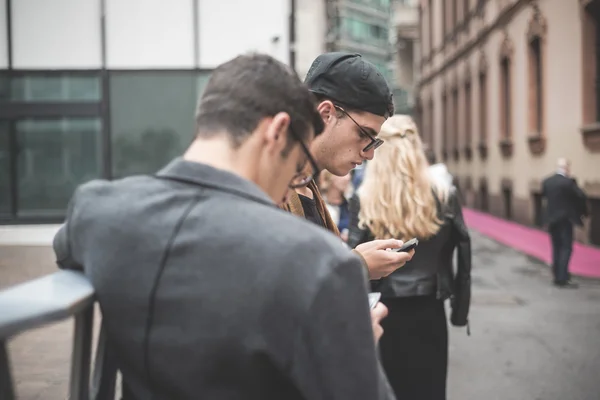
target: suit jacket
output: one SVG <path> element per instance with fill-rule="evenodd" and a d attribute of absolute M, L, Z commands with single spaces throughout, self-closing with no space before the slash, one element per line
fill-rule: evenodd
<path fill-rule="evenodd" d="M 126 391 L 133 399 L 394 399 L 377 359 L 367 300 L 367 282 L 359 260 L 330 233 L 280 210 L 256 185 L 233 174 L 204 165 L 177 159 L 154 176 L 138 176 L 115 181 L 93 181 L 78 188 L 71 202 L 66 223 L 55 237 L 54 246 L 60 268 L 83 269 L 96 289 L 110 345 L 114 348 Z"/>
<path fill-rule="evenodd" d="M 547 224 L 553 224 L 562 221 L 569 221 L 580 226 L 582 225 L 582 216 L 587 215 L 587 199 L 585 194 L 579 187 L 574 179 L 557 173 L 545 179 L 542 184 L 542 195 L 547 199 L 545 218 Z"/>

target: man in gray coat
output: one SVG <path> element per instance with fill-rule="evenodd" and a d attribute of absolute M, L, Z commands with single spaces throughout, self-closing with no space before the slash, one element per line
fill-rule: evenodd
<path fill-rule="evenodd" d="M 375 311 L 372 325 L 367 296 L 366 272 L 361 263 L 332 233 L 276 208 L 288 190 L 308 183 L 316 167 L 307 147 L 324 126 L 311 95 L 290 69 L 266 55 L 240 56 L 216 68 L 202 96 L 196 118 L 197 136 L 187 152 L 155 175 L 131 177 L 115 181 L 93 181 L 78 188 L 70 204 L 66 221 L 53 243 L 59 267 L 84 270 L 96 289 L 110 345 L 115 349 L 126 399 L 324 399 L 394 399 L 377 359 L 375 330 L 386 311 L 381 304 Z"/>

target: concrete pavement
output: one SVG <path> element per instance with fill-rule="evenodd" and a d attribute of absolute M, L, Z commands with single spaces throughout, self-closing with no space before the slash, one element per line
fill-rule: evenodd
<path fill-rule="evenodd" d="M 472 336 L 468 337 L 464 328 L 451 328 L 448 400 L 600 400 L 600 281 L 582 281 L 580 290 L 558 289 L 550 285 L 550 271 L 538 262 L 473 232 L 473 298 L 471 318 Z M 54 400 L 66 398 L 72 322 L 65 322 L 22 335 L 12 340 L 9 347 L 19 399 L 30 400 Z M 0 288 L 55 271 L 52 250 L 47 247 L 17 247 L 0 247 Z"/>
<path fill-rule="evenodd" d="M 72 337 L 73 321 L 66 321 L 20 335 L 9 342 L 9 356 L 12 362 L 13 378 L 17 387 L 17 399 L 30 400 L 61 400 L 67 398 L 67 386 L 70 364 L 70 348 Z M 56 271 L 53 250 L 49 247 L 11 246 L 1 246 L 0 251 L 0 289 L 9 286 L 16 284 Z"/>
<path fill-rule="evenodd" d="M 470 315 L 472 336 L 467 337 L 463 329 L 451 328 L 449 382 L 449 400 L 600 400 L 600 281 L 580 281 L 580 289 L 559 289 L 551 285 L 550 269 L 539 262 L 473 232 L 474 260 L 472 311 Z"/>

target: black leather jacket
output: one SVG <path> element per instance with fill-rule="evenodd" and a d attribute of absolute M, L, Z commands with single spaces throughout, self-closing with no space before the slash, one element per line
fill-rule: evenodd
<path fill-rule="evenodd" d="M 450 297 L 452 309 L 451 323 L 456 326 L 463 326 L 467 324 L 471 293 L 471 249 L 469 232 L 464 222 L 462 211 L 456 188 L 452 187 L 446 204 L 438 204 L 438 216 L 444 222 L 438 233 L 425 241 L 419 238 L 419 245 L 411 261 L 387 277 L 380 280 L 371 282 L 372 290 L 381 292 L 383 298 L 405 297 L 427 295 L 434 295 L 439 299 L 444 300 Z M 348 244 L 353 248 L 360 244 L 375 239 L 369 229 L 359 229 L 358 224 L 358 213 L 360 209 L 360 201 L 356 195 L 350 200 L 350 223 Z M 456 273 L 453 268 L 453 255 L 456 248 L 458 253 L 458 263 Z"/>

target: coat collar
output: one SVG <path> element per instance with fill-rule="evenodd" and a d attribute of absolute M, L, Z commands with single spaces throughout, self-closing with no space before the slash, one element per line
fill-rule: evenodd
<path fill-rule="evenodd" d="M 335 222 L 333 221 L 319 190 L 317 185 L 314 180 L 309 183 L 307 187 L 312 191 L 317 209 L 325 226 L 326 229 L 338 236 L 340 233 Z M 301 201 L 298 195 L 294 189 L 289 197 L 288 202 L 279 206 L 281 208 L 297 216 L 304 218 L 305 216 Z"/>
<path fill-rule="evenodd" d="M 195 185 L 227 192 L 237 196 L 265 204 L 274 206 L 272 199 L 258 186 L 254 183 L 248 180 L 230 172 L 212 167 L 206 164 L 184 160 L 183 158 L 178 157 L 162 169 L 156 175 L 157 177 L 186 183 L 191 185 Z"/>

